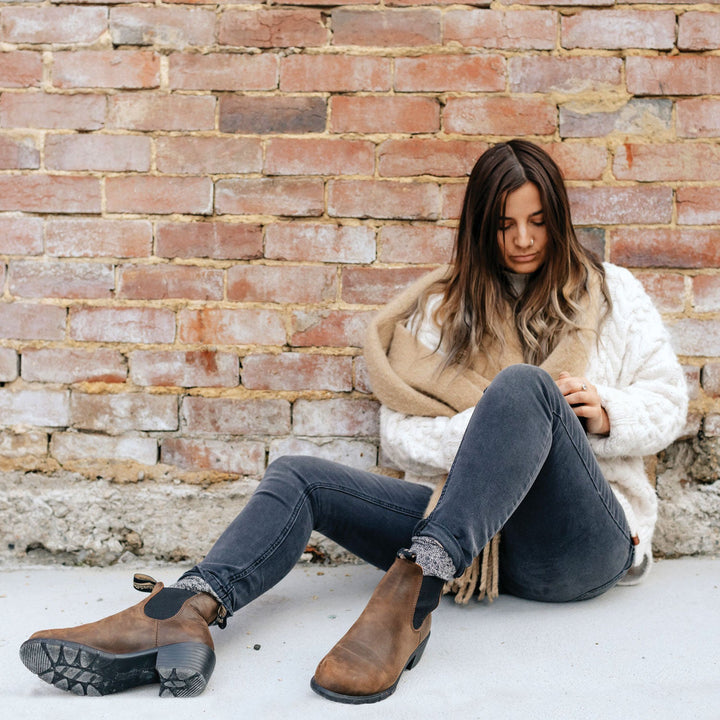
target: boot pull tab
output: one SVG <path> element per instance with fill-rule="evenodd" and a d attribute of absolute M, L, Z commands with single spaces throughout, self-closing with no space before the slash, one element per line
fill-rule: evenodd
<path fill-rule="evenodd" d="M 151 593 L 157 583 L 155 579 L 148 575 L 140 573 L 136 573 L 133 577 L 133 587 L 137 590 L 142 592 Z"/>

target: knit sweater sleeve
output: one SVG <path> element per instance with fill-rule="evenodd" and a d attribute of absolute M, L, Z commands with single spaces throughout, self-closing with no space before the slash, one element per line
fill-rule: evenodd
<path fill-rule="evenodd" d="M 687 410 L 687 389 L 684 377 L 659 314 L 637 279 L 628 270 L 608 265 L 608 280 L 613 302 L 612 312 L 603 324 L 596 353 L 603 356 L 602 360 L 591 360 L 590 366 L 596 368 L 600 377 L 589 377 L 596 384 L 601 400 L 610 420 L 610 434 L 606 437 L 590 436 L 591 446 L 598 457 L 611 457 L 647 455 L 657 453 L 677 438 L 684 424 Z"/>
<path fill-rule="evenodd" d="M 474 408 L 470 408 L 451 417 L 423 417 L 403 414 L 382 406 L 380 413 L 380 429 L 383 452 L 401 469 L 413 475 L 431 477 L 448 472 L 458 449 Z"/>

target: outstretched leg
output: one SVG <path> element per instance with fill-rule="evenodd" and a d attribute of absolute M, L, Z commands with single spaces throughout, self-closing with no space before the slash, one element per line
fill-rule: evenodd
<path fill-rule="evenodd" d="M 304 550 L 312 530 L 318 530 L 366 560 L 384 569 L 392 563 L 396 549 L 406 544 L 426 505 L 431 491 L 425 487 L 348 468 L 338 464 L 306 457 L 285 457 L 273 463 L 247 506 L 222 535 L 205 559 L 186 575 L 180 587 L 163 588 L 162 584 L 140 578 L 138 584 L 153 593 L 150 598 L 116 615 L 83 626 L 37 632 L 20 648 L 21 659 L 30 670 L 57 687 L 80 694 L 105 695 L 146 683 L 161 682 L 161 695 L 187 696 L 199 694 L 206 686 L 216 661 L 208 624 L 227 617 L 275 584 L 292 568 Z M 193 583 L 205 584 L 207 593 Z"/>

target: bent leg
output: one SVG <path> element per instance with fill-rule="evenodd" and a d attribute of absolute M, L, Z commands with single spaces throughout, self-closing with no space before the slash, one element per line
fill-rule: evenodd
<path fill-rule="evenodd" d="M 632 542 L 622 509 L 601 472 L 588 442 L 583 427 L 549 375 L 534 366 L 518 365 L 503 370 L 486 390 L 471 419 L 436 509 L 420 524 L 415 534 L 433 538 L 443 545 L 460 573 L 502 527 L 503 531 L 500 560 L 501 582 L 503 590 L 532 599 L 555 601 L 579 599 L 597 594 L 616 582 L 632 562 Z"/>
<path fill-rule="evenodd" d="M 220 537 L 203 561 L 184 576 L 200 576 L 210 585 L 229 613 L 236 611 L 277 583 L 290 571 L 305 549 L 312 530 L 317 530 L 364 560 L 382 569 L 387 569 L 393 563 L 397 550 L 409 544 L 413 529 L 422 517 L 431 493 L 429 488 L 401 480 L 377 475 L 312 457 L 293 456 L 279 458 L 269 466 L 261 483 L 246 506 Z"/>

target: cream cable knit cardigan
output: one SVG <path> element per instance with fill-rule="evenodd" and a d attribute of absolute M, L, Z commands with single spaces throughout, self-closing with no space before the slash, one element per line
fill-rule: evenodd
<path fill-rule="evenodd" d="M 645 474 L 643 456 L 657 453 L 677 438 L 685 423 L 687 410 L 687 391 L 685 379 L 659 315 L 637 279 L 627 269 L 605 263 L 607 283 L 613 303 L 612 313 L 602 321 L 598 342 L 592 345 L 586 376 L 596 386 L 610 420 L 611 429 L 608 437 L 590 435 L 589 440 L 604 475 L 624 509 L 632 533 L 638 536 L 633 572 L 628 577 L 636 580 L 645 575 L 652 561 L 651 541 L 657 516 L 657 497 Z M 427 417 L 404 415 L 382 405 L 380 417 L 382 449 L 386 456 L 405 473 L 406 479 L 434 484 L 448 472 L 473 410 L 470 408 L 451 417 Z M 412 318 L 407 324 L 425 346 L 436 348 L 440 329 L 431 321 L 429 312 L 420 318 Z M 429 309 L 440 300 L 438 295 L 429 299 Z"/>

